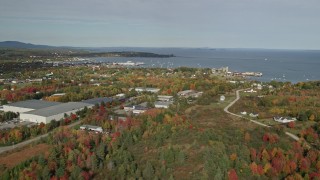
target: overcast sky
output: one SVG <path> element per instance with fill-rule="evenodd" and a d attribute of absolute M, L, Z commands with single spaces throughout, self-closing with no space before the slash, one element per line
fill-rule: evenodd
<path fill-rule="evenodd" d="M 320 49 L 320 0 L 0 0 L 0 41 L 13 40 L 37 44 L 79 46 L 101 46 L 106 47 L 123 46 L 146 47 L 197 47 L 228 48 L 260 48 L 283 49 Z"/>

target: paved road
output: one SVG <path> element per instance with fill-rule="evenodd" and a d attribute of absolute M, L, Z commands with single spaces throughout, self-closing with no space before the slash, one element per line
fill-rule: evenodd
<path fill-rule="evenodd" d="M 1 147 L 0 148 L 0 154 L 5 152 L 8 151 L 18 148 L 25 146 L 35 141 L 40 140 L 40 139 L 48 136 L 50 132 L 45 134 L 44 134 L 36 137 L 32 139 L 27 140 L 17 144 L 9 146 Z M 81 122 L 81 120 L 78 121 L 67 126 L 67 128 L 70 128 L 80 124 Z"/>
<path fill-rule="evenodd" d="M 237 114 L 230 112 L 228 109 L 236 103 L 240 98 L 240 94 L 239 92 L 244 90 L 242 89 L 241 89 L 236 91 L 236 99 L 233 101 L 228 105 L 224 108 L 224 111 L 229 114 L 237 117 L 247 119 L 254 123 L 259 125 L 262 126 L 266 127 L 271 128 L 271 126 L 265 124 L 257 121 L 256 120 L 252 120 L 250 119 Z M 289 136 L 291 138 L 297 141 L 301 140 L 299 138 L 299 137 L 289 132 L 285 132 L 285 134 Z"/>

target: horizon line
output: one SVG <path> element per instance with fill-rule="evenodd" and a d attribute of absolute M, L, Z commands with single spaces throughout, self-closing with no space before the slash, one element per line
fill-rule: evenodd
<path fill-rule="evenodd" d="M 265 50 L 284 50 L 293 51 L 297 50 L 304 51 L 320 51 L 320 49 L 315 49 L 295 48 L 274 48 L 252 47 L 193 47 L 173 46 L 85 46 L 61 45 L 54 45 L 42 44 L 25 42 L 13 40 L 3 40 L 5 41 L 0 41 L 0 43 L 9 42 L 14 42 L 32 45 L 39 46 L 46 46 L 58 48 L 87 48 L 92 49 L 105 48 L 160 48 L 158 49 L 163 48 L 182 49 L 227 49 L 246 49 Z"/>

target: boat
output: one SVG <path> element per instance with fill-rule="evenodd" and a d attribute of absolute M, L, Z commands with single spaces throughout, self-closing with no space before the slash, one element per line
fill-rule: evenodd
<path fill-rule="evenodd" d="M 116 63 L 116 64 L 124 66 L 138 66 L 146 64 L 143 62 L 136 62 L 128 61 L 126 62 L 122 62 Z"/>

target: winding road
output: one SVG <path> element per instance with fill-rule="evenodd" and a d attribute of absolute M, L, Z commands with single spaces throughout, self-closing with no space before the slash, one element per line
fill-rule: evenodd
<path fill-rule="evenodd" d="M 0 147 L 0 154 L 5 152 L 8 151 L 18 148 L 25 146 L 33 142 L 40 140 L 42 138 L 47 137 L 50 133 L 51 132 L 44 134 L 28 140 L 21 142 L 17 144 L 14 144 L 10 146 Z M 70 128 L 80 124 L 81 122 L 81 120 L 78 121 L 67 126 L 65 127 Z"/>
<path fill-rule="evenodd" d="M 259 125 L 262 126 L 266 127 L 271 128 L 271 126 L 265 124 L 257 121 L 255 120 L 250 119 L 234 113 L 230 112 L 229 109 L 231 107 L 240 99 L 240 91 L 242 91 L 245 89 L 241 89 L 236 91 L 236 99 L 229 104 L 224 108 L 224 111 L 229 114 L 237 117 L 242 118 L 249 120 L 254 123 Z M 297 141 L 301 140 L 295 135 L 289 132 L 285 132 L 286 136 L 287 134 L 288 136 L 296 141 Z"/>

